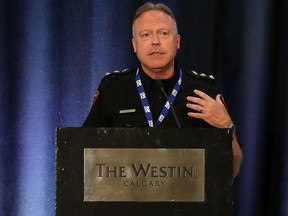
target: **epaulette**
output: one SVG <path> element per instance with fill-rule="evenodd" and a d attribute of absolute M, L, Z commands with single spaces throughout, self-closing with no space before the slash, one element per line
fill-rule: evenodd
<path fill-rule="evenodd" d="M 116 70 L 112 72 L 109 72 L 105 73 L 104 78 L 103 76 L 102 81 L 105 81 L 113 77 L 115 77 L 119 75 L 124 75 L 129 73 L 133 71 L 134 70 L 125 69 L 120 71 L 118 70 Z"/>
<path fill-rule="evenodd" d="M 190 75 L 194 77 L 196 77 L 200 79 L 207 79 L 213 81 L 215 81 L 215 77 L 213 75 L 209 75 L 204 73 L 200 73 L 193 70 L 186 70 L 188 71 L 184 71 L 186 72 Z"/>

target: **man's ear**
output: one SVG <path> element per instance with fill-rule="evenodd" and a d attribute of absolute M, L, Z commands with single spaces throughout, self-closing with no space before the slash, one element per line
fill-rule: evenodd
<path fill-rule="evenodd" d="M 180 43 L 181 37 L 178 33 L 177 38 L 177 48 L 180 49 Z"/>
<path fill-rule="evenodd" d="M 134 51 L 135 54 L 136 52 L 136 43 L 134 38 L 132 38 L 131 42 L 132 40 L 132 44 Z"/>

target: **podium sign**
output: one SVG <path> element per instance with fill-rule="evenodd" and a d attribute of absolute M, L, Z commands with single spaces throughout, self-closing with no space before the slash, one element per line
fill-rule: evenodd
<path fill-rule="evenodd" d="M 168 215 L 223 216 L 233 216 L 232 193 L 232 138 L 231 131 L 227 129 L 196 129 L 152 128 L 61 128 L 57 130 L 56 155 L 56 185 L 57 189 L 56 196 L 56 215 L 62 216 L 71 215 L 127 215 L 131 216 L 152 215 Z"/>
<path fill-rule="evenodd" d="M 101 149 L 89 148 L 84 150 L 84 201 L 186 201 L 205 202 L 204 183 L 205 149 L 157 149 L 153 148 L 145 149 Z"/>

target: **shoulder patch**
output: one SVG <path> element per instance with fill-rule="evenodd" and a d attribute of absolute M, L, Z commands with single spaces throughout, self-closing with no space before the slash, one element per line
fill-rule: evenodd
<path fill-rule="evenodd" d="M 215 81 L 215 77 L 212 75 L 207 74 L 200 72 L 202 73 L 197 72 L 193 70 L 192 71 L 190 70 L 191 71 L 186 71 L 188 74 L 194 77 L 196 77 L 202 79 L 206 79 L 210 80 Z"/>
<path fill-rule="evenodd" d="M 124 69 L 120 71 L 118 70 L 112 71 L 114 72 L 109 72 L 105 73 L 105 74 L 102 80 L 104 81 L 110 79 L 112 77 L 118 76 L 119 75 L 123 75 L 131 72 L 134 70 L 130 70 L 127 68 L 128 69 Z"/>

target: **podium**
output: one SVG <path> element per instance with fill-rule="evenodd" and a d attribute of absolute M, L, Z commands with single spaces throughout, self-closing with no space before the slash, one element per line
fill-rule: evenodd
<path fill-rule="evenodd" d="M 162 215 L 169 216 L 184 216 L 188 215 L 199 216 L 233 216 L 232 186 L 233 182 L 232 172 L 233 167 L 232 140 L 232 131 L 228 129 L 158 128 L 57 128 L 56 134 L 56 216 L 90 215 L 113 216 L 158 216 Z"/>

